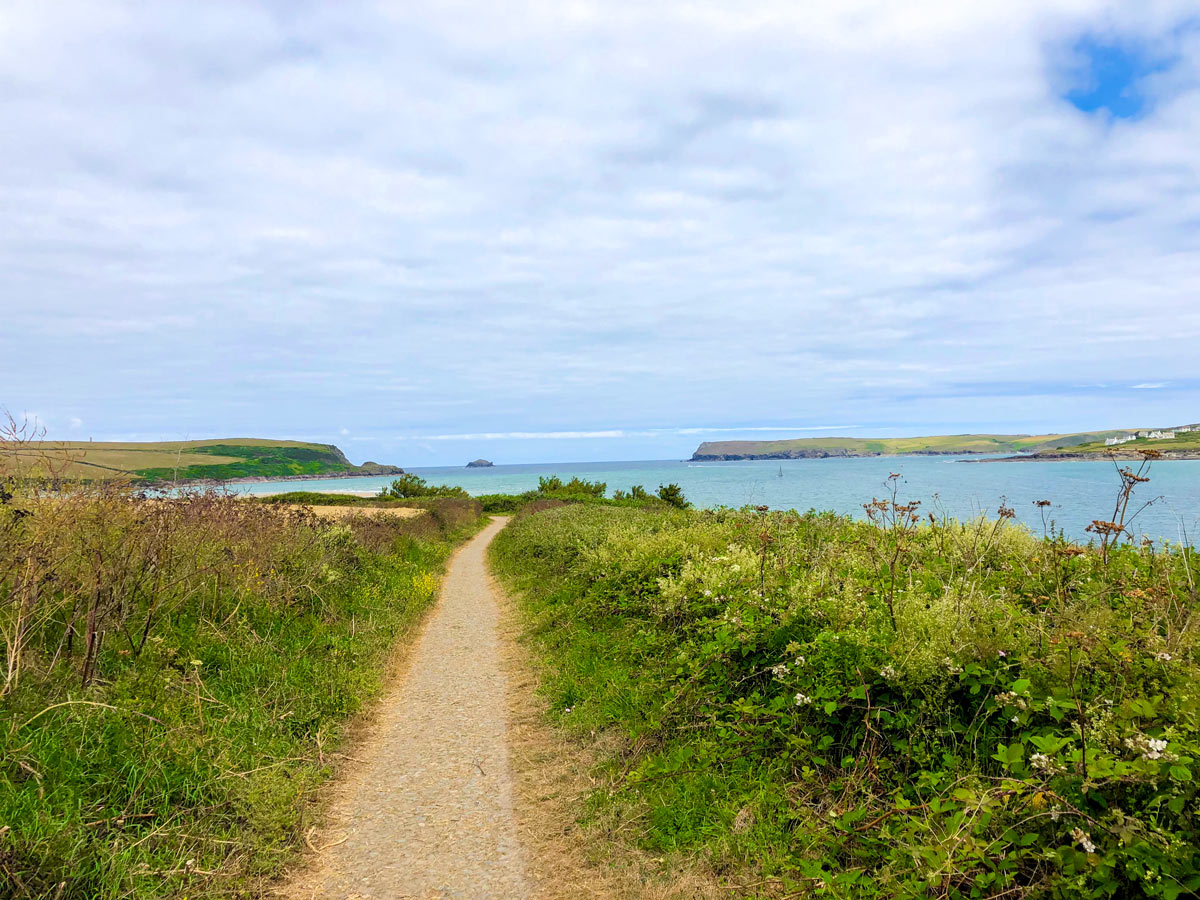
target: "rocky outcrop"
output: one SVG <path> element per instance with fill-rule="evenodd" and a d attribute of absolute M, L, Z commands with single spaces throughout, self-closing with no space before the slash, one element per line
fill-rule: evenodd
<path fill-rule="evenodd" d="M 400 467 L 391 465 L 381 464 L 371 461 L 366 461 L 353 472 L 349 474 L 360 475 L 401 475 L 405 474 L 405 470 Z"/>
<path fill-rule="evenodd" d="M 474 468 L 493 467 L 494 464 L 488 460 L 480 458 L 470 462 L 465 466 L 468 468 Z"/>

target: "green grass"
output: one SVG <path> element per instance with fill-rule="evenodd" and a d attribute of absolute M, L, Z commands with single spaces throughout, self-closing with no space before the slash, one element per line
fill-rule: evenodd
<path fill-rule="evenodd" d="M 1195 565 L 1189 551 L 1122 547 L 1106 555 L 1001 522 L 911 524 L 891 506 L 882 512 L 882 526 L 823 514 L 768 514 L 728 510 L 703 512 L 573 505 L 517 517 L 492 545 L 493 566 L 518 594 L 556 722 L 602 754 L 585 818 L 617 840 L 632 840 L 659 858 L 687 857 L 729 884 L 733 897 L 956 898 L 1011 896 L 1035 898 L 1182 897 L 1200 890 L 1200 825 L 1196 759 L 1200 752 L 1200 659 Z"/>
<path fill-rule="evenodd" d="M 903 438 L 877 438 L 825 437 L 772 441 L 726 441 L 702 443 L 695 452 L 694 458 L 731 457 L 754 458 L 784 458 L 789 454 L 870 455 L 1014 453 L 1066 447 L 1097 440 L 1102 443 L 1105 438 L 1126 433 L 1119 430 L 1055 435 L 966 434 Z"/>
<path fill-rule="evenodd" d="M 1103 441 L 1090 442 L 1066 448 L 1063 452 L 1075 455 L 1102 455 L 1110 452 L 1125 453 L 1151 449 L 1167 453 L 1178 452 L 1200 452 L 1200 432 L 1179 433 L 1174 439 L 1152 439 L 1141 438 L 1113 447 L 1106 446 Z"/>
<path fill-rule="evenodd" d="M 5 472 L 95 480 L 131 479 L 139 483 L 152 484 L 170 481 L 221 480 L 250 477 L 274 478 L 301 475 L 374 474 L 381 468 L 375 464 L 352 465 L 337 446 L 302 442 L 239 438 L 235 439 L 155 443 L 30 442 L 10 448 L 0 460 L 0 466 Z"/>
<path fill-rule="evenodd" d="M 427 609 L 451 546 L 476 528 L 478 506 L 466 503 L 416 518 L 324 523 L 266 506 L 202 495 L 171 503 L 132 503 L 118 491 L 99 489 L 52 500 L 15 499 L 0 508 L 0 685 L 8 688 L 0 700 L 0 896 L 7 898 L 126 898 L 258 896 L 295 852 L 316 813 L 315 797 L 350 721 L 379 692 L 391 651 Z M 86 660 L 87 633 L 104 634 L 92 663 Z M 63 640 L 73 620 L 76 633 L 69 651 Z M 88 629 L 90 609 L 96 609 L 97 628 Z"/>

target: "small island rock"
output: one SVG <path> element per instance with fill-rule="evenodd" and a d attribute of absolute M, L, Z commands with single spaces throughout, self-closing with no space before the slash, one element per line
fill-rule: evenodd
<path fill-rule="evenodd" d="M 484 459 L 476 459 L 476 460 L 469 462 L 466 467 L 470 468 L 491 467 L 494 465 L 491 461 Z"/>

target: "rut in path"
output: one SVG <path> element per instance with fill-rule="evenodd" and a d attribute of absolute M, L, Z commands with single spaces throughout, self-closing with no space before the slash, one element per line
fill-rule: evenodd
<path fill-rule="evenodd" d="M 379 711 L 377 733 L 359 753 L 361 761 L 332 812 L 332 826 L 321 839 L 329 847 L 294 896 L 338 900 L 439 900 L 453 898 L 524 898 L 529 893 L 513 816 L 513 791 L 507 747 L 506 682 L 501 666 L 497 603 L 485 565 L 484 550 L 507 520 L 496 520 L 456 554 L 444 580 L 438 604 L 411 654 L 406 673 Z"/>

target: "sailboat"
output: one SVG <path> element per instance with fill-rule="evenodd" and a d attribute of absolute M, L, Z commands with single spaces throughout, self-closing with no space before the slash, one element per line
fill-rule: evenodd
<path fill-rule="evenodd" d="M 782 467 L 780 464 L 778 472 L 778 477 L 782 479 L 783 475 Z"/>

